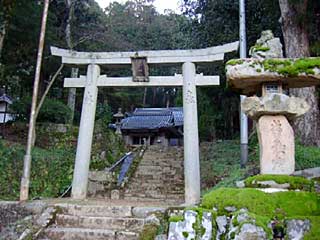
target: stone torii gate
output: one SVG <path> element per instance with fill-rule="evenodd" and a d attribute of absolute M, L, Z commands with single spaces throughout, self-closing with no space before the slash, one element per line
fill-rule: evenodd
<path fill-rule="evenodd" d="M 62 57 L 62 63 L 70 65 L 82 65 L 87 66 L 87 75 L 79 78 L 65 78 L 64 83 L 64 87 L 70 87 L 74 88 L 85 87 L 80 124 L 72 188 L 72 198 L 77 199 L 85 199 L 87 195 L 88 176 L 95 117 L 97 99 L 98 87 L 150 87 L 163 86 L 170 87 L 183 86 L 184 135 L 184 156 L 185 204 L 195 204 L 200 202 L 200 177 L 198 123 L 197 114 L 197 103 L 196 86 L 200 86 L 219 85 L 219 76 L 206 76 L 196 73 L 195 63 L 206 63 L 224 60 L 224 53 L 235 51 L 238 49 L 239 42 L 234 42 L 225 45 L 203 49 L 191 50 L 172 50 L 150 51 L 126 52 L 79 52 L 51 47 L 52 55 Z M 100 66 L 112 67 L 112 65 L 131 65 L 136 58 L 145 60 L 147 69 L 148 64 L 156 65 L 167 64 L 182 64 L 182 75 L 175 74 L 174 76 L 148 76 L 142 81 L 138 80 L 133 77 L 109 77 L 105 75 L 100 75 Z"/>

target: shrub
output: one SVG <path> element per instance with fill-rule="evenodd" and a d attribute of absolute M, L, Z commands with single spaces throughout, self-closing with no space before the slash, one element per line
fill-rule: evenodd
<path fill-rule="evenodd" d="M 58 149 L 46 150 L 38 148 L 34 148 L 32 152 L 31 183 L 30 181 L 30 198 L 39 197 L 57 197 L 62 194 L 65 189 L 71 184 L 73 172 L 74 156 L 74 150 L 65 148 Z M 24 146 L 16 144 L 10 144 L 0 140 L 0 187 L 0 199 L 7 200 L 16 200 L 19 196 L 20 183 L 23 167 L 23 162 L 22 160 L 25 153 Z"/>
<path fill-rule="evenodd" d="M 58 100 L 53 99 L 49 99 L 47 98 L 44 102 L 40 110 L 37 120 L 39 122 L 65 123 L 69 122 L 71 118 L 71 110 L 67 105 L 62 102 Z M 31 97 L 25 97 L 13 103 L 10 108 L 12 112 L 16 115 L 16 120 L 25 121 L 29 120 L 30 114 L 31 104 L 32 100 Z"/>

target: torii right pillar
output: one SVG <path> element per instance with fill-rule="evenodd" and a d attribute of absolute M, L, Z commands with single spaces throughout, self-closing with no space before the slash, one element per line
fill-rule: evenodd
<path fill-rule="evenodd" d="M 190 62 L 184 63 L 182 68 L 183 78 L 183 100 L 184 122 L 184 167 L 185 189 L 185 204 L 190 205 L 198 204 L 200 201 L 200 175 L 199 152 L 199 146 L 198 123 L 197 105 L 196 82 L 196 71 L 195 64 Z"/>

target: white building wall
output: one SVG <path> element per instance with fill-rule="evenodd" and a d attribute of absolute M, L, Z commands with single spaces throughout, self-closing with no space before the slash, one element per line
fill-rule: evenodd
<path fill-rule="evenodd" d="M 2 113 L 5 112 L 6 108 L 6 104 L 5 102 L 1 102 L 0 105 L 0 124 L 4 122 L 4 121 L 7 122 L 11 120 L 13 120 L 13 116 L 12 115 L 7 113 L 7 114 Z"/>

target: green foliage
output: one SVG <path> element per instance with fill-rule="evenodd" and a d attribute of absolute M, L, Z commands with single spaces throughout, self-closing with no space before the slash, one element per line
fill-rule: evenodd
<path fill-rule="evenodd" d="M 121 137 L 117 136 L 114 131 L 110 129 L 104 119 L 100 119 L 95 122 L 94 135 L 92 147 L 92 156 L 90 164 L 90 169 L 99 171 L 109 167 L 123 156 L 128 150 L 125 145 Z"/>
<path fill-rule="evenodd" d="M 58 197 L 71 183 L 73 173 L 74 155 L 75 157 L 73 149 L 62 148 L 49 150 L 45 150 L 37 148 L 34 148 L 32 152 L 32 166 L 31 171 L 30 194 L 30 198 L 39 197 Z M 17 200 L 19 197 L 20 182 L 23 168 L 23 161 L 22 161 L 25 151 L 23 146 L 15 144 L 10 144 L 0 140 L 0 186 L 1 184 L 0 193 L 0 199 L 5 200 Z"/>
<path fill-rule="evenodd" d="M 246 179 L 245 182 L 246 187 L 251 187 L 256 188 L 267 187 L 269 186 L 262 185 L 257 182 L 266 181 L 274 181 L 279 184 L 283 184 L 287 183 L 291 186 L 288 188 L 293 190 L 297 189 L 307 191 L 313 191 L 314 189 L 314 182 L 303 177 L 299 177 L 284 175 L 255 175 L 257 176 L 253 176 Z"/>
<path fill-rule="evenodd" d="M 211 46 L 223 43 L 234 41 L 239 38 L 239 0 L 230 0 L 226 1 L 222 0 L 211 1 L 197 0 L 184 0 L 184 9 L 186 14 L 193 17 L 194 44 L 199 46 Z M 281 30 L 279 22 L 280 14 L 279 4 L 277 0 L 263 1 L 248 0 L 246 3 L 246 20 L 247 30 L 248 46 L 252 46 L 263 30 L 270 29 L 274 32 L 276 36 L 281 36 Z"/>
<path fill-rule="evenodd" d="M 37 120 L 37 122 L 44 122 L 61 123 L 65 123 L 69 122 L 71 115 L 71 111 L 69 107 L 63 103 L 61 101 L 47 98 L 44 102 L 40 110 Z M 31 106 L 31 97 L 26 97 L 22 99 L 15 101 L 10 107 L 13 113 L 17 115 L 16 119 L 22 121 L 26 121 L 29 119 Z"/>
<path fill-rule="evenodd" d="M 318 41 L 314 43 L 310 46 L 310 49 L 311 55 L 316 56 L 320 56 L 320 41 Z"/>
<path fill-rule="evenodd" d="M 70 125 L 65 125 L 46 123 L 42 123 L 37 125 L 37 129 L 36 146 L 42 148 L 50 150 L 51 149 L 62 149 L 60 150 L 67 149 L 74 150 L 75 152 L 77 138 L 78 136 L 78 128 Z M 60 131 L 59 132 L 58 127 L 65 128 L 65 131 Z"/>
<path fill-rule="evenodd" d="M 214 186 L 214 189 L 221 187 L 231 187 L 235 186 L 235 182 L 253 174 L 258 171 L 258 166 L 259 162 L 258 159 L 252 157 L 252 153 L 255 153 L 251 150 L 250 152 L 249 161 L 246 168 L 240 168 L 240 152 L 239 141 L 235 140 L 231 140 L 227 141 L 221 141 L 210 143 L 200 145 L 201 153 L 200 151 L 201 181 L 203 192 L 211 191 Z"/>
<path fill-rule="evenodd" d="M 111 121 L 113 116 L 112 115 L 111 107 L 109 105 L 105 104 L 103 104 L 99 103 L 98 105 L 97 103 L 96 116 L 96 120 L 100 120 L 106 125 L 107 125 L 112 122 Z"/>
<path fill-rule="evenodd" d="M 295 148 L 295 156 L 296 170 L 301 170 L 309 168 L 312 168 L 320 166 L 320 149 L 319 147 L 311 146 L 305 146 L 300 143 L 301 142 L 296 141 Z"/>

